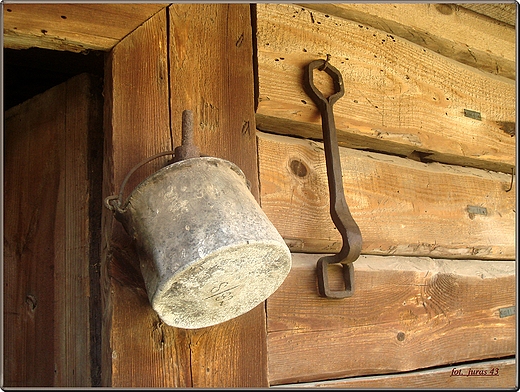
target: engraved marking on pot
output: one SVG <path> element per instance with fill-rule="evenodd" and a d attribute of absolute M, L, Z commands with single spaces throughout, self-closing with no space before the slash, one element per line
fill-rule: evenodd
<path fill-rule="evenodd" d="M 214 287 L 210 290 L 213 294 L 203 299 L 208 299 L 213 298 L 215 301 L 220 302 L 219 306 L 222 306 L 226 300 L 233 299 L 233 294 L 231 293 L 231 289 L 232 290 L 240 286 L 241 285 L 237 285 L 233 287 L 222 290 L 230 283 L 226 282 L 222 282 L 217 286 Z"/>

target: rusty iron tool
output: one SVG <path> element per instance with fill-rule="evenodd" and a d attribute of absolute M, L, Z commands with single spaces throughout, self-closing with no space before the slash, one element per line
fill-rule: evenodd
<path fill-rule="evenodd" d="M 304 82 L 305 91 L 318 107 L 322 117 L 322 127 L 330 200 L 330 212 L 332 220 L 341 235 L 343 242 L 341 250 L 337 254 L 320 258 L 317 263 L 318 290 L 320 295 L 329 298 L 346 298 L 352 296 L 354 292 L 354 270 L 353 263 L 360 255 L 362 244 L 362 238 L 360 230 L 353 218 L 346 202 L 343 187 L 341 165 L 339 150 L 333 112 L 333 104 L 344 95 L 344 87 L 341 73 L 329 63 L 329 58 L 325 60 L 314 60 L 305 67 Z M 326 98 L 314 84 L 313 73 L 315 69 L 326 72 L 332 79 L 335 93 Z M 333 290 L 329 288 L 327 268 L 329 264 L 338 264 L 342 266 L 345 290 Z"/>

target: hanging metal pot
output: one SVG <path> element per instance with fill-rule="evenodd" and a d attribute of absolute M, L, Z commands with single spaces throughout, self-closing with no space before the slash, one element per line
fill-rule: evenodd
<path fill-rule="evenodd" d="M 151 305 L 166 324 L 182 328 L 201 328 L 224 322 L 247 312 L 268 298 L 283 282 L 291 267 L 290 251 L 251 193 L 245 176 L 234 163 L 214 157 L 200 157 L 196 148 L 192 143 L 191 112 L 185 111 L 183 115 L 183 143 L 174 153 L 168 152 L 151 157 L 146 162 L 166 154 L 176 154 L 175 162 L 159 170 L 139 184 L 123 204 L 122 199 L 123 189 L 129 177 L 140 165 L 133 169 L 122 184 L 119 195 L 107 197 L 104 204 L 115 213 L 115 217 L 122 223 L 127 233 L 135 239 L 142 273 Z"/>

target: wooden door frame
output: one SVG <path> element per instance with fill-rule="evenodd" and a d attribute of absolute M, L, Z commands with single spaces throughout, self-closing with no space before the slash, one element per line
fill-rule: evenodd
<path fill-rule="evenodd" d="M 38 4 L 4 3 L 4 46 L 16 49 L 33 47 L 80 52 L 87 50 L 106 50 L 104 124 L 105 138 L 102 192 L 104 197 L 113 194 L 130 168 L 144 158 L 173 147 L 180 139 L 180 111 L 192 108 L 201 129 L 197 130 L 196 141 L 203 153 L 232 161 L 242 169 L 251 183 L 251 190 L 258 200 L 258 176 L 254 109 L 253 44 L 250 4 L 206 4 L 192 5 L 144 4 L 137 7 L 133 4 Z M 102 214 L 101 247 L 101 308 L 102 325 L 101 342 L 102 380 L 95 382 L 105 386 L 172 387 L 268 387 L 267 372 L 266 319 L 264 303 L 242 316 L 217 326 L 189 331 L 165 326 L 150 307 L 132 244 L 119 223 L 114 220 L 110 211 L 104 209 Z M 136 176 L 136 181 L 142 179 L 162 165 L 163 161 L 151 165 Z M 93 11 L 98 17 L 91 18 Z"/>
<path fill-rule="evenodd" d="M 249 5 L 206 4 L 202 5 L 181 4 L 163 9 L 126 37 L 111 50 L 105 72 L 105 145 L 104 196 L 114 194 L 126 173 L 144 158 L 172 148 L 180 143 L 182 109 L 192 109 L 195 116 L 195 141 L 204 154 L 227 159 L 240 166 L 251 183 L 251 191 L 258 199 L 258 177 L 254 109 L 253 47 Z M 150 307 L 131 243 L 119 223 L 115 222 L 110 212 L 104 210 L 103 227 L 104 237 L 102 269 L 104 295 L 103 364 L 103 385 L 155 387 L 268 387 L 267 370 L 266 318 L 264 303 L 238 318 L 216 326 L 195 330 L 182 330 L 165 325 Z M 128 184 L 129 189 L 163 164 L 165 159 L 136 177 L 134 184 Z"/>

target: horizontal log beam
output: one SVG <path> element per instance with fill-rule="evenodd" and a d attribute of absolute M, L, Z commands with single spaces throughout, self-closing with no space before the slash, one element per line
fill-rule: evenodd
<path fill-rule="evenodd" d="M 394 36 L 398 36 L 447 57 L 481 70 L 506 77 L 514 80 L 516 75 L 515 30 L 513 26 L 498 23 L 490 18 L 454 4 L 407 4 L 403 3 L 391 4 L 334 4 L 318 3 L 301 5 L 319 11 L 325 14 L 332 15 L 364 24 L 386 32 Z"/>
<path fill-rule="evenodd" d="M 364 375 L 387 374 L 463 362 L 510 356 L 516 353 L 516 324 L 514 315 L 516 278 L 514 261 L 442 260 L 388 256 L 361 256 L 355 263 L 355 292 L 353 297 L 341 301 L 318 297 L 315 268 L 319 255 L 305 254 L 293 254 L 293 264 L 290 274 L 282 285 L 267 301 L 268 351 L 270 385 L 323 380 Z M 335 290 L 342 273 L 331 266 L 329 270 L 331 285 Z"/>
<path fill-rule="evenodd" d="M 39 4 L 10 4 L 4 4 L 3 10 L 4 20 L 4 47 L 14 49 L 24 49 L 35 47 L 47 49 L 80 52 L 87 50 L 95 50 L 108 51 L 122 39 L 156 13 L 168 4 Z"/>
<path fill-rule="evenodd" d="M 483 361 L 469 364 L 455 365 L 433 369 L 379 376 L 355 377 L 337 380 L 282 385 L 279 387 L 290 388 L 386 388 L 411 389 L 426 388 L 445 389 L 466 388 L 464 389 L 482 388 L 493 389 L 504 388 L 513 389 L 517 387 L 516 380 L 516 372 L 517 368 L 515 359 L 499 359 L 501 360 Z"/>
<path fill-rule="evenodd" d="M 340 152 L 345 194 L 350 210 L 362 233 L 364 254 L 429 256 L 447 258 L 494 259 L 515 259 L 515 188 L 510 189 L 511 175 L 436 163 L 424 163 L 388 155 L 341 148 Z M 341 246 L 341 238 L 330 217 L 327 178 L 323 145 L 312 141 L 258 132 L 260 184 L 262 208 L 294 252 L 321 253 L 338 252 Z"/>
<path fill-rule="evenodd" d="M 458 5 L 460 6 L 486 16 L 493 19 L 497 20 L 510 25 L 514 27 L 516 24 L 516 6 L 517 6 L 514 2 L 506 3 L 493 3 L 463 3 Z"/>
<path fill-rule="evenodd" d="M 335 104 L 334 108 L 339 144 L 348 147 L 385 152 L 403 156 L 424 155 L 430 160 L 510 173 L 515 164 L 515 82 L 509 79 L 485 73 L 454 61 L 401 38 L 359 23 L 288 4 L 257 4 L 258 80 L 259 90 L 257 114 L 257 127 L 262 130 L 321 140 L 321 120 L 315 105 L 303 90 L 303 69 L 310 61 L 331 55 L 330 63 L 342 73 L 345 87 L 345 96 Z M 330 91 L 325 84 L 321 84 L 316 75 L 318 86 L 326 96 Z"/>

